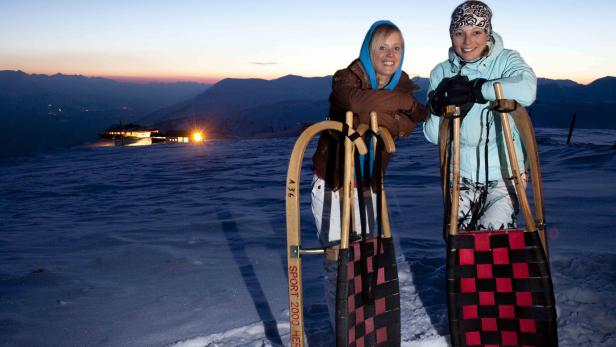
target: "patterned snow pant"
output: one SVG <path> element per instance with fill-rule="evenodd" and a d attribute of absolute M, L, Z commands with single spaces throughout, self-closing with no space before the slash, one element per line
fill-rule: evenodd
<path fill-rule="evenodd" d="M 519 204 L 515 190 L 514 183 L 511 179 L 490 181 L 486 184 L 472 181 L 466 178 L 461 178 L 460 189 L 460 206 L 458 216 L 458 231 L 498 230 L 511 229 L 516 228 L 516 215 L 519 210 Z M 522 180 L 524 187 L 526 187 L 527 179 L 527 175 L 523 173 Z"/>

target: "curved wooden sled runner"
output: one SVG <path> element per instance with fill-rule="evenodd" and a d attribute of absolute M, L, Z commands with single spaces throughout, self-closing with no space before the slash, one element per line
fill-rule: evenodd
<path fill-rule="evenodd" d="M 499 112 L 510 163 L 518 163 L 511 132 L 508 112 L 512 111 L 511 116 L 520 132 L 524 147 L 530 162 L 530 172 L 535 210 L 533 217 L 517 164 L 510 165 L 518 198 L 526 224 L 526 229 L 512 230 L 458 232 L 458 217 L 460 153 L 460 118 L 446 119 L 441 126 L 440 147 L 441 170 L 443 177 L 443 194 L 447 215 L 445 227 L 447 244 L 447 286 L 451 340 L 452 346 L 557 346 L 556 315 L 554 295 L 547 254 L 547 245 L 539 160 L 534 132 L 529 116 L 523 107 L 503 98 L 501 86 L 496 82 L 495 87 L 497 99 L 495 111 Z M 452 180 L 449 184 L 450 153 L 449 146 L 453 148 Z M 451 133 L 452 141 L 448 144 L 447 133 Z"/>
<path fill-rule="evenodd" d="M 302 249 L 300 243 L 301 239 L 300 218 L 300 185 L 301 167 L 306 149 L 312 138 L 324 130 L 335 130 L 346 135 L 345 143 L 350 149 L 356 146 L 358 151 L 363 154 L 367 153 L 365 145 L 357 132 L 340 122 L 332 121 L 322 121 L 307 128 L 300 136 L 294 145 L 289 164 L 286 185 L 286 206 L 288 282 L 289 292 L 290 338 L 290 346 L 301 347 L 305 346 L 302 282 L 301 256 L 307 254 L 324 254 L 324 249 Z M 343 199 L 348 206 L 348 190 L 345 185 L 345 193 Z M 350 212 L 343 210 L 343 216 Z"/>

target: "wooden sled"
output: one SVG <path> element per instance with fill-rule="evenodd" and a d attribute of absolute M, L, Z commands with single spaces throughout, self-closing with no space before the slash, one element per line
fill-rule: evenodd
<path fill-rule="evenodd" d="M 448 107 L 449 115 L 441 124 L 440 135 L 440 152 L 443 194 L 447 216 L 445 226 L 447 246 L 447 288 L 451 342 L 453 346 L 558 346 L 557 325 L 554 294 L 547 254 L 547 244 L 539 160 L 533 127 L 527 112 L 515 102 L 503 99 L 501 85 L 495 82 L 497 100 L 495 111 L 499 112 L 509 158 L 517 195 L 526 223 L 526 229 L 491 231 L 458 231 L 458 223 L 460 168 L 460 122 L 459 111 L 454 107 Z M 509 111 L 520 133 L 523 144 L 530 161 L 530 173 L 536 215 L 532 214 L 519 169 L 508 116 Z M 449 146 L 453 148 L 452 180 L 448 180 L 451 160 Z M 451 134 L 451 142 L 446 139 Z"/>
<path fill-rule="evenodd" d="M 400 297 L 395 252 L 388 215 L 382 170 L 378 164 L 380 160 L 377 154 L 381 152 L 381 145 L 388 153 L 393 153 L 395 149 L 393 140 L 387 129 L 378 127 L 376 113 L 372 113 L 370 130 L 374 140 L 375 166 L 374 171 L 378 182 L 376 187 L 378 216 L 377 221 L 380 230 L 377 236 L 362 235 L 361 239 L 349 242 L 351 219 L 343 219 L 338 264 L 336 303 L 336 346 L 400 346 Z M 345 187 L 353 187 L 353 167 L 359 167 L 351 162 L 349 171 L 345 162 Z M 345 149 L 345 159 L 355 157 Z M 359 126 L 358 132 L 363 135 L 367 128 Z M 345 208 L 349 210 L 348 217 L 353 204 L 349 203 Z M 359 187 L 357 195 L 361 195 Z M 360 210 L 362 205 L 360 200 Z"/>
<path fill-rule="evenodd" d="M 307 145 L 314 136 L 324 130 L 334 130 L 345 134 L 345 156 L 343 185 L 341 189 L 342 198 L 341 223 L 341 240 L 338 252 L 338 269 L 336 311 L 336 346 L 375 346 L 379 340 L 383 346 L 399 345 L 400 335 L 399 293 L 395 258 L 384 193 L 382 189 L 380 193 L 382 237 L 350 242 L 351 215 L 354 190 L 353 153 L 357 151 L 364 156 L 368 151 L 360 135 L 368 130 L 368 126 L 360 126 L 358 133 L 352 129 L 353 112 L 346 112 L 346 124 L 333 121 L 326 121 L 315 124 L 304 131 L 297 140 L 292 153 L 287 176 L 287 194 L 286 198 L 288 269 L 291 345 L 301 347 L 305 345 L 301 266 L 301 257 L 305 255 L 324 254 L 326 250 L 322 248 L 302 248 L 300 243 L 301 237 L 299 218 L 299 181 L 302 162 Z M 386 129 L 380 128 L 380 141 L 388 152 L 394 152 L 393 139 Z M 368 278 L 376 280 L 376 286 L 367 287 L 374 299 L 368 302 L 363 298 L 361 289 L 365 287 Z M 376 122 L 376 114 L 373 114 L 372 131 L 379 131 Z M 367 270 L 369 276 L 363 276 Z"/>
<path fill-rule="evenodd" d="M 289 163 L 286 186 L 286 215 L 287 237 L 287 254 L 289 298 L 290 332 L 290 345 L 294 347 L 301 347 L 305 346 L 304 325 L 301 257 L 310 254 L 323 254 L 325 249 L 305 249 L 301 247 L 300 210 L 300 187 L 301 167 L 306 149 L 312 139 L 322 131 L 332 130 L 340 132 L 346 136 L 345 145 L 351 148 L 356 147 L 361 154 L 366 154 L 366 147 L 359 134 L 345 124 L 335 121 L 322 121 L 307 128 L 299 137 L 294 146 Z M 350 197 L 345 185 L 343 201 L 348 205 Z M 342 210 L 343 216 L 351 211 Z"/>

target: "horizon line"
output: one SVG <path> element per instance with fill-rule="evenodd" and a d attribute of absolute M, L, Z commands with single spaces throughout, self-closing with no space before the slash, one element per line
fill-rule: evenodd
<path fill-rule="evenodd" d="M 81 76 L 89 78 L 102 78 L 109 79 L 120 82 L 124 82 L 140 84 L 157 83 L 196 83 L 213 85 L 227 78 L 238 79 L 256 79 L 273 80 L 292 75 L 306 78 L 323 77 L 332 76 L 333 74 L 318 76 L 304 76 L 291 73 L 271 78 L 250 76 L 242 77 L 231 76 L 225 77 L 214 77 L 192 76 L 158 76 L 154 75 L 146 76 L 122 75 L 92 74 L 56 72 L 52 73 L 46 72 L 28 72 L 21 69 L 7 69 L 2 71 L 8 71 L 21 72 L 30 75 L 41 75 L 52 76 L 56 75 L 75 76 Z M 559 78 L 543 77 L 537 76 L 538 80 L 540 78 L 554 80 L 569 80 L 582 85 L 588 85 L 597 80 L 608 77 L 616 77 L 611 75 L 604 76 L 595 78 L 591 80 L 578 80 L 571 78 Z M 417 75 L 410 75 L 411 78 L 430 78 Z"/>

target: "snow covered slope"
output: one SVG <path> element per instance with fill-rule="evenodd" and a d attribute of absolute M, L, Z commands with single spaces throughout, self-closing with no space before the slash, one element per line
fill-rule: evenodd
<path fill-rule="evenodd" d="M 214 141 L 198 146 L 166 145 L 144 147 L 72 149 L 0 165 L 0 346 L 288 346 L 288 324 L 284 211 L 284 181 L 293 139 L 266 140 Z M 573 146 L 565 146 L 566 131 L 538 129 L 555 288 L 558 307 L 561 346 L 616 346 L 616 239 L 613 234 L 616 221 L 616 151 L 610 149 L 616 138 L 616 131 L 576 130 Z M 418 134 L 400 142 L 385 179 L 400 270 L 404 346 L 445 346 L 448 332 L 444 288 L 444 246 L 441 236 L 441 207 L 436 148 Z M 332 346 L 333 338 L 322 296 L 321 258 L 306 258 L 304 272 L 306 325 L 309 346 Z M 304 243 L 317 245 L 307 200 L 311 163 L 306 158 L 302 190 Z"/>

